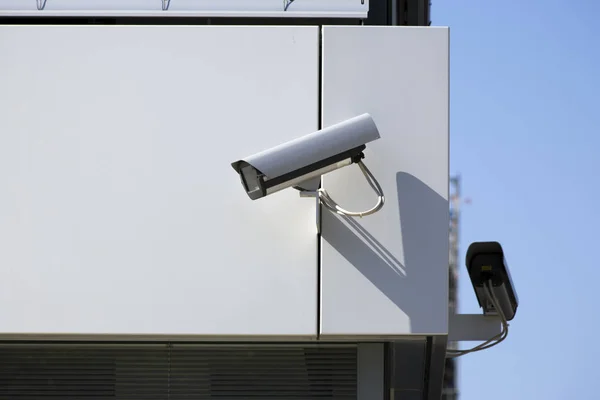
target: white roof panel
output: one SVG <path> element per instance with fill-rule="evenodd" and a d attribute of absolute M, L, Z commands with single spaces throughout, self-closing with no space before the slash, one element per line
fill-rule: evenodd
<path fill-rule="evenodd" d="M 85 0 L 0 0 L 0 16 L 159 16 L 240 17 L 276 17 L 313 18 L 366 18 L 369 7 L 369 0 Z"/>

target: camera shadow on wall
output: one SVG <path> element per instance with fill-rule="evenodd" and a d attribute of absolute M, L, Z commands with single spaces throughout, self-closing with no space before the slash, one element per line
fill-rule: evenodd
<path fill-rule="evenodd" d="M 401 239 L 397 244 L 384 246 L 376 237 L 378 232 L 370 232 L 360 224 L 360 220 L 338 215 L 323 208 L 322 221 L 322 238 L 326 241 L 399 309 L 408 316 L 410 323 L 410 333 L 418 334 L 439 333 L 440 322 L 439 317 L 440 301 L 447 310 L 448 290 L 448 222 L 449 202 L 416 177 L 408 173 L 398 172 L 396 176 L 397 193 L 387 193 L 385 208 L 390 207 L 398 207 L 400 220 L 390 220 L 385 223 L 400 225 Z M 377 313 L 379 310 L 368 310 L 367 312 Z M 447 288 L 441 294 L 439 288 Z"/>

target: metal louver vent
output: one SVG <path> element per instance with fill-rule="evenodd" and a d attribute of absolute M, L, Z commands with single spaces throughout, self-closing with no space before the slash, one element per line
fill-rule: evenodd
<path fill-rule="evenodd" d="M 325 399 L 348 400 L 357 398 L 357 357 L 356 346 L 316 345 L 312 346 L 276 345 L 193 345 L 186 344 L 129 345 L 36 344 L 32 345 L 0 345 L 0 399 L 30 400 L 51 398 L 64 400 L 87 399 L 159 399 L 169 400 L 210 399 L 229 400 L 252 399 L 287 400 L 292 399 Z"/>

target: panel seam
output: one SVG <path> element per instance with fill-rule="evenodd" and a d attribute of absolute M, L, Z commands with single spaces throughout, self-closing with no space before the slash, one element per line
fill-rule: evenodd
<path fill-rule="evenodd" d="M 318 216 L 317 244 L 317 319 L 316 323 L 317 333 L 316 338 L 320 341 L 322 323 L 321 322 L 322 312 L 321 314 L 322 304 L 322 248 L 321 243 L 322 239 L 321 235 L 322 223 L 322 213 L 320 201 L 317 201 L 316 207 L 319 207 L 315 211 Z M 323 125 L 322 105 L 323 87 L 323 57 L 322 53 L 323 47 L 323 26 L 318 26 L 318 66 L 317 64 L 318 71 L 318 99 L 317 103 L 318 129 L 322 129 Z M 322 176 L 321 178 L 319 187 L 322 187 L 323 181 Z"/>

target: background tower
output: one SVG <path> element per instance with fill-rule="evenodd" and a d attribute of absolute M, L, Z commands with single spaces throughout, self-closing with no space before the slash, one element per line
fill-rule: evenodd
<path fill-rule="evenodd" d="M 450 208 L 449 229 L 449 311 L 451 314 L 456 313 L 458 305 L 457 302 L 459 251 L 460 213 L 460 206 L 462 201 L 461 194 L 461 178 L 459 174 L 450 178 L 450 200 L 449 204 Z M 458 398 L 456 359 L 447 359 L 445 369 L 443 399 L 451 400 Z M 455 343 L 450 343 L 449 348 L 457 347 Z"/>

